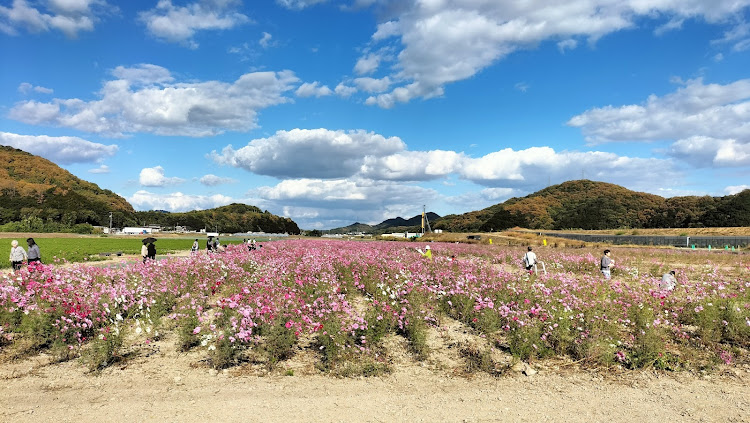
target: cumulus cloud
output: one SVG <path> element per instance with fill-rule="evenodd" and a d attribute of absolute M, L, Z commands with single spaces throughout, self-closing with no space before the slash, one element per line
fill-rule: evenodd
<path fill-rule="evenodd" d="M 0 144 L 13 147 L 45 158 L 57 164 L 87 163 L 98 162 L 117 153 L 118 145 L 107 145 L 91 142 L 81 138 L 68 136 L 56 137 L 41 135 L 22 135 L 4 132 L 0 132 Z"/>
<path fill-rule="evenodd" d="M 549 147 L 533 147 L 528 149 L 516 151 L 511 149 L 505 149 L 477 158 L 466 158 L 457 172 L 462 178 L 484 186 L 526 189 L 535 189 L 547 185 L 548 181 L 563 181 L 583 178 L 614 183 L 649 192 L 654 188 L 654 181 L 669 181 L 677 179 L 681 174 L 672 161 L 652 158 L 647 159 L 622 156 L 612 153 L 596 151 L 578 152 L 557 152 Z"/>
<path fill-rule="evenodd" d="M 49 32 L 57 29 L 70 38 L 75 38 L 80 31 L 92 31 L 102 15 L 117 10 L 117 8 L 109 5 L 104 0 L 51 0 L 43 3 L 35 2 L 30 3 L 25 0 L 13 0 L 11 7 L 0 6 L 0 30 L 10 35 L 19 35 L 21 27 L 31 33 Z"/>
<path fill-rule="evenodd" d="M 698 19 L 714 24 L 741 21 L 743 10 L 750 5 L 750 0 L 698 0 L 687 2 L 664 1 L 646 2 L 639 0 L 573 0 L 561 2 L 557 0 L 540 0 L 532 2 L 499 2 L 495 0 L 411 1 L 396 18 L 379 24 L 370 42 L 376 47 L 380 43 L 393 45 L 391 38 L 397 38 L 403 48 L 394 58 L 392 79 L 401 83 L 391 91 L 369 98 L 366 103 L 386 108 L 417 98 L 428 98 L 442 95 L 446 84 L 469 78 L 515 51 L 533 47 L 544 41 L 556 41 L 562 50 L 576 47 L 581 39 L 593 42 L 608 34 L 633 27 L 643 19 L 666 19 L 675 24 L 686 19 Z M 370 69 L 369 52 L 365 52 L 357 63 L 365 71 Z"/>
<path fill-rule="evenodd" d="M 333 92 L 327 85 L 320 86 L 318 81 L 310 83 L 304 83 L 296 90 L 295 94 L 299 97 L 320 97 L 327 96 L 333 94 Z"/>
<path fill-rule="evenodd" d="M 697 167 L 707 167 L 711 166 L 720 167 L 729 167 L 750 166 L 750 141 L 746 139 L 744 143 L 739 142 L 735 139 L 720 139 L 704 136 L 694 136 L 686 139 L 682 139 L 673 143 L 669 151 L 674 156 L 688 162 Z"/>
<path fill-rule="evenodd" d="M 154 9 L 140 13 L 139 18 L 146 26 L 149 32 L 157 38 L 169 42 L 181 43 L 192 48 L 197 48 L 198 44 L 193 38 L 198 31 L 215 30 L 225 30 L 230 29 L 250 21 L 248 17 L 236 11 L 237 7 L 242 4 L 240 0 L 205 0 L 192 3 L 185 6 L 174 6 L 171 0 L 160 0 Z"/>
<path fill-rule="evenodd" d="M 170 193 L 166 194 L 160 193 L 154 193 L 144 190 L 139 190 L 129 197 L 127 197 L 128 202 L 133 205 L 136 210 L 165 210 L 173 212 L 182 212 L 207 209 L 223 206 L 239 201 L 227 196 L 218 194 L 209 196 L 185 194 L 181 192 Z"/>
<path fill-rule="evenodd" d="M 580 128 L 589 142 L 634 141 L 650 141 L 669 140 L 674 142 L 668 151 L 672 156 L 685 160 L 697 166 L 744 166 L 750 164 L 750 79 L 739 80 L 725 85 L 715 84 L 704 84 L 701 79 L 688 80 L 676 91 L 661 97 L 652 94 L 642 105 L 609 106 L 592 109 L 570 119 L 568 125 Z"/>
<path fill-rule="evenodd" d="M 750 185 L 739 185 L 735 186 L 728 186 L 723 190 L 725 191 L 727 195 L 732 195 L 737 194 L 747 189 L 750 189 Z"/>
<path fill-rule="evenodd" d="M 419 181 L 430 180 L 445 176 L 459 171 L 467 157 L 461 153 L 450 151 L 435 150 L 431 151 L 406 151 L 386 156 L 366 156 L 360 172 L 363 177 L 382 180 Z"/>
<path fill-rule="evenodd" d="M 382 57 L 378 54 L 371 53 L 366 56 L 360 58 L 355 65 L 354 69 L 356 73 L 360 75 L 369 74 L 377 70 L 379 66 Z"/>
<path fill-rule="evenodd" d="M 202 184 L 208 186 L 215 186 L 225 184 L 235 183 L 238 181 L 232 178 L 221 177 L 211 174 L 207 174 L 200 178 L 199 181 Z"/>
<path fill-rule="evenodd" d="M 106 174 L 110 173 L 110 168 L 106 165 L 102 165 L 99 167 L 88 170 L 89 173 L 98 174 Z"/>
<path fill-rule="evenodd" d="M 367 77 L 363 77 L 361 78 L 356 78 L 354 82 L 360 90 L 370 93 L 376 93 L 386 91 L 390 86 L 392 82 L 389 77 L 386 77 L 378 79 Z"/>
<path fill-rule="evenodd" d="M 355 175 L 364 163 L 366 156 L 385 156 L 404 150 L 405 144 L 397 137 L 387 138 L 381 135 L 361 130 L 355 131 L 335 131 L 320 128 L 311 130 L 297 129 L 289 131 L 279 131 L 271 137 L 252 140 L 247 146 L 234 150 L 231 145 L 224 148 L 220 153 L 213 151 L 210 156 L 218 163 L 243 168 L 254 173 L 282 178 L 341 178 Z"/>
<path fill-rule="evenodd" d="M 177 135 L 197 137 L 217 135 L 226 131 L 247 131 L 257 127 L 256 119 L 258 110 L 290 101 L 284 94 L 293 89 L 298 80 L 291 71 L 246 73 L 233 82 L 229 83 L 218 81 L 192 82 L 176 82 L 167 69 L 154 65 L 142 64 L 132 68 L 118 67 L 112 73 L 117 79 L 105 82 L 98 94 L 99 100 L 55 99 L 50 102 L 27 101 L 18 103 L 10 110 L 9 117 L 29 124 L 58 126 L 111 136 L 122 136 L 133 133 L 151 133 L 161 135 Z"/>
<path fill-rule="evenodd" d="M 357 91 L 356 87 L 349 86 L 342 82 L 337 85 L 334 91 L 336 95 L 343 98 L 347 98 L 356 93 Z"/>
<path fill-rule="evenodd" d="M 139 182 L 141 186 L 152 187 L 161 187 L 183 183 L 185 180 L 178 177 L 166 177 L 164 168 L 160 166 L 158 166 L 151 168 L 145 168 L 141 170 L 139 177 Z"/>

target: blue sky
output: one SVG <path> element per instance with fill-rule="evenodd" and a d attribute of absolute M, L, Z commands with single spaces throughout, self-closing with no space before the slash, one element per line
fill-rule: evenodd
<path fill-rule="evenodd" d="M 322 229 L 420 214 L 423 205 L 441 215 L 477 210 L 569 180 L 587 178 L 663 196 L 733 194 L 750 187 L 750 0 L 419 0 L 211 0 L 205 1 L 1 0 L 0 13 L 0 142 L 47 158 L 80 177 L 122 195 L 138 210 L 188 211 L 242 202 L 294 219 L 302 229 Z"/>

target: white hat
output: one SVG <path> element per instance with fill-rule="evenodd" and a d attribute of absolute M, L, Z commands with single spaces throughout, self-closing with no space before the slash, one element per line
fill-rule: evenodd
<path fill-rule="evenodd" d="M 424 248 L 429 249 L 431 248 L 429 245 Z"/>

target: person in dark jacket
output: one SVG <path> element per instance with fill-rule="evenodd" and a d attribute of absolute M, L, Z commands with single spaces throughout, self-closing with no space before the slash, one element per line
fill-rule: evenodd
<path fill-rule="evenodd" d="M 36 262 L 41 263 L 41 258 L 39 246 L 35 242 L 34 238 L 27 238 L 28 250 L 27 255 L 28 259 L 28 263 Z"/>
<path fill-rule="evenodd" d="M 150 242 L 147 246 L 147 258 L 153 260 L 155 260 L 156 252 L 156 248 L 153 242 Z"/>

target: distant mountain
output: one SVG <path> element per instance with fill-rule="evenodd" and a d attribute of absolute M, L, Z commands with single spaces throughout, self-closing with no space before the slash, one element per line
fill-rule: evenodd
<path fill-rule="evenodd" d="M 326 233 L 337 234 L 358 233 L 360 232 L 374 234 L 380 234 L 388 232 L 400 232 L 409 231 L 413 232 L 421 229 L 421 223 L 422 215 L 420 214 L 409 219 L 405 219 L 398 217 L 386 220 L 378 224 L 374 225 L 363 224 L 358 222 L 348 226 L 327 230 Z M 427 212 L 426 215 L 430 225 L 441 217 L 434 212 Z"/>
<path fill-rule="evenodd" d="M 587 180 L 577 180 L 554 185 L 524 197 L 510 199 L 482 210 L 463 214 L 445 216 L 435 222 L 434 228 L 457 232 L 501 230 L 516 226 L 534 229 L 572 229 L 657 228 L 663 227 L 750 226 L 750 189 L 737 194 L 723 197 L 673 197 L 668 199 L 652 194 L 632 191 L 618 185 Z"/>
<path fill-rule="evenodd" d="M 133 220 L 135 212 L 132 206 L 122 197 L 107 189 L 102 189 L 95 184 L 80 179 L 48 160 L 11 147 L 0 146 L 0 224 L 27 219 L 32 217 L 47 221 L 59 222 L 69 226 L 82 223 L 94 225 L 109 224 L 109 211 L 119 219 L 127 221 Z"/>

